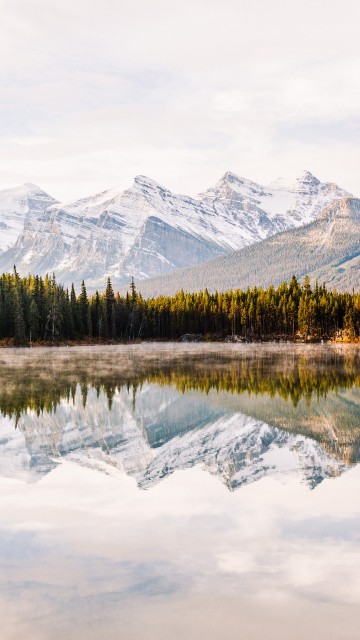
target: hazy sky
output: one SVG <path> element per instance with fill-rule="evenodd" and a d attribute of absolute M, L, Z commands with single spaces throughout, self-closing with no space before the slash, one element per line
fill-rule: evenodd
<path fill-rule="evenodd" d="M 0 188 L 33 181 L 60 199 L 72 199 L 113 186 L 130 187 L 136 174 L 145 174 L 176 191 L 194 194 L 215 183 L 227 169 L 265 183 L 281 175 L 289 176 L 306 167 L 322 179 L 333 180 L 360 196 L 360 8 L 357 0 L 344 0 L 339 6 L 324 0 L 80 0 L 0 0 L 0 65 L 1 83 L 0 106 Z"/>

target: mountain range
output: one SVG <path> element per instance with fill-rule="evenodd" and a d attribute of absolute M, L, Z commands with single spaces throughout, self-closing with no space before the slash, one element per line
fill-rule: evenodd
<path fill-rule="evenodd" d="M 224 291 L 237 288 L 278 286 L 285 281 L 289 281 L 294 274 L 299 280 L 308 274 L 313 282 L 326 283 L 329 288 L 346 291 L 354 289 L 358 290 L 360 285 L 360 199 L 344 197 L 325 208 L 314 221 L 304 226 L 277 234 L 265 240 L 200 265 L 168 274 L 160 278 L 141 281 L 138 285 L 141 292 L 145 297 L 156 295 L 171 295 L 180 290 L 195 291 L 207 288 L 209 292 Z"/>
<path fill-rule="evenodd" d="M 284 232 L 313 223 L 324 209 L 350 194 L 335 184 L 320 181 L 307 171 L 303 171 L 291 185 L 279 180 L 266 187 L 227 172 L 216 185 L 195 197 L 176 195 L 149 178 L 137 176 L 132 187 L 124 191 L 113 189 L 70 203 L 60 203 L 35 185 L 26 184 L 21 187 L 0 192 L 0 270 L 12 270 L 14 263 L 21 274 L 54 272 L 58 280 L 68 286 L 72 281 L 78 286 L 83 278 L 90 290 L 104 286 L 106 277 L 111 276 L 114 285 L 128 284 L 132 276 L 138 281 L 146 278 L 163 277 L 172 272 L 216 258 L 223 260 L 225 256 L 273 237 L 286 238 Z"/>

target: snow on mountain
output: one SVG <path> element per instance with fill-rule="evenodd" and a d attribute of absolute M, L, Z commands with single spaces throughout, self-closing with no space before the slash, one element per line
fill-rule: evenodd
<path fill-rule="evenodd" d="M 225 209 L 229 212 L 235 209 L 243 212 L 244 218 L 242 222 L 246 227 L 246 216 L 259 214 L 259 221 L 258 240 L 268 237 L 273 233 L 267 233 L 264 216 L 276 227 L 276 232 L 286 229 L 303 225 L 314 220 L 324 208 L 336 200 L 350 194 L 333 183 L 322 183 L 308 171 L 304 169 L 297 177 L 294 182 L 286 182 L 281 178 L 265 187 L 253 182 L 241 178 L 230 172 L 226 173 L 217 185 L 200 195 L 201 200 L 212 202 L 217 212 L 221 213 Z"/>
<path fill-rule="evenodd" d="M 308 172 L 301 174 L 290 188 L 277 184 L 265 187 L 227 172 L 214 187 L 194 198 L 175 194 L 145 176 L 137 176 L 132 187 L 124 191 L 113 189 L 67 204 L 52 204 L 46 208 L 38 201 L 37 216 L 23 215 L 23 228 L 14 246 L 0 255 L 0 267 L 5 270 L 16 264 L 20 273 L 34 272 L 42 274 L 54 271 L 58 279 L 66 284 L 74 281 L 78 285 L 84 278 L 89 287 L 101 286 L 108 274 L 116 284 L 127 283 L 132 275 L 137 279 L 153 277 L 208 260 L 252 244 L 286 229 L 298 226 L 314 219 L 323 207 L 347 193 L 334 184 L 322 183 Z M 15 225 L 12 232 L 15 239 Z"/>
<path fill-rule="evenodd" d="M 330 454 L 317 442 L 305 436 L 287 432 L 241 413 L 213 406 L 205 397 L 180 394 L 174 390 L 146 383 L 138 393 L 135 407 L 131 393 L 124 389 L 116 393 L 110 411 L 106 395 L 101 393 L 98 399 L 95 389 L 88 389 L 86 407 L 78 388 L 74 403 L 63 400 L 54 413 L 37 416 L 33 410 L 20 418 L 17 430 L 9 419 L 1 418 L 0 474 L 33 482 L 49 472 L 63 459 L 110 474 L 115 470 L 128 474 L 136 480 L 140 488 L 147 489 L 178 469 L 184 469 L 199 465 L 218 477 L 232 490 L 268 475 L 296 474 L 312 488 L 325 478 L 338 475 L 347 468 L 346 464 Z"/>
<path fill-rule="evenodd" d="M 21 186 L 0 191 L 0 253 L 14 246 L 24 227 L 24 223 L 27 223 L 36 219 L 43 213 L 46 208 L 58 202 L 49 195 L 43 191 L 35 184 L 27 183 Z"/>
<path fill-rule="evenodd" d="M 314 221 L 304 226 L 293 228 L 228 255 L 218 257 L 203 265 L 198 265 L 156 278 L 144 280 L 136 283 L 144 297 L 159 295 L 171 295 L 182 288 L 188 291 L 195 291 L 207 289 L 211 292 L 258 286 L 262 287 L 277 286 L 290 279 L 294 274 L 299 280 L 308 274 L 313 282 L 317 279 L 329 287 L 344 291 L 359 290 L 360 282 L 359 270 L 360 248 L 360 199 L 345 197 L 332 203 L 321 212 Z"/>
<path fill-rule="evenodd" d="M 350 193 L 333 183 L 322 183 L 313 175 L 309 171 L 305 170 L 298 175 L 298 176 L 293 184 L 285 183 L 280 179 L 271 184 L 269 188 L 271 195 L 262 200 L 262 206 L 271 213 L 277 215 L 284 215 L 289 222 L 286 228 L 297 227 L 313 221 L 325 207 L 337 200 L 345 196 L 350 196 Z"/>

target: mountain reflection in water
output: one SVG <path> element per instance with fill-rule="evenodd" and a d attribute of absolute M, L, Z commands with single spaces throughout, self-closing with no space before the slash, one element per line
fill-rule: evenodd
<path fill-rule="evenodd" d="M 360 378 L 358 348 L 314 347 L 231 347 L 227 346 L 187 348 L 138 345 L 134 348 L 120 347 L 77 350 L 37 350 L 4 355 L 0 364 L 0 410 L 2 414 L 0 445 L 0 471 L 2 475 L 34 480 L 51 471 L 63 458 L 108 473 L 120 470 L 134 477 L 141 488 L 148 488 L 174 471 L 200 464 L 223 480 L 231 490 L 267 475 L 296 473 L 312 488 L 327 477 L 337 476 L 360 459 Z"/>

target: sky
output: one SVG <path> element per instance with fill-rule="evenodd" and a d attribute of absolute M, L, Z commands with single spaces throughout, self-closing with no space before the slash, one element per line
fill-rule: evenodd
<path fill-rule="evenodd" d="M 0 189 L 32 181 L 60 200 L 71 200 L 112 187 L 128 188 L 137 174 L 145 174 L 176 192 L 194 195 L 214 184 L 227 170 L 266 184 L 279 176 L 292 177 L 306 168 L 323 180 L 334 181 L 360 197 L 360 42 L 359 38 L 360 6 L 356 0 L 345 0 L 339 5 L 321 0 L 137 0 L 0 0 Z"/>

